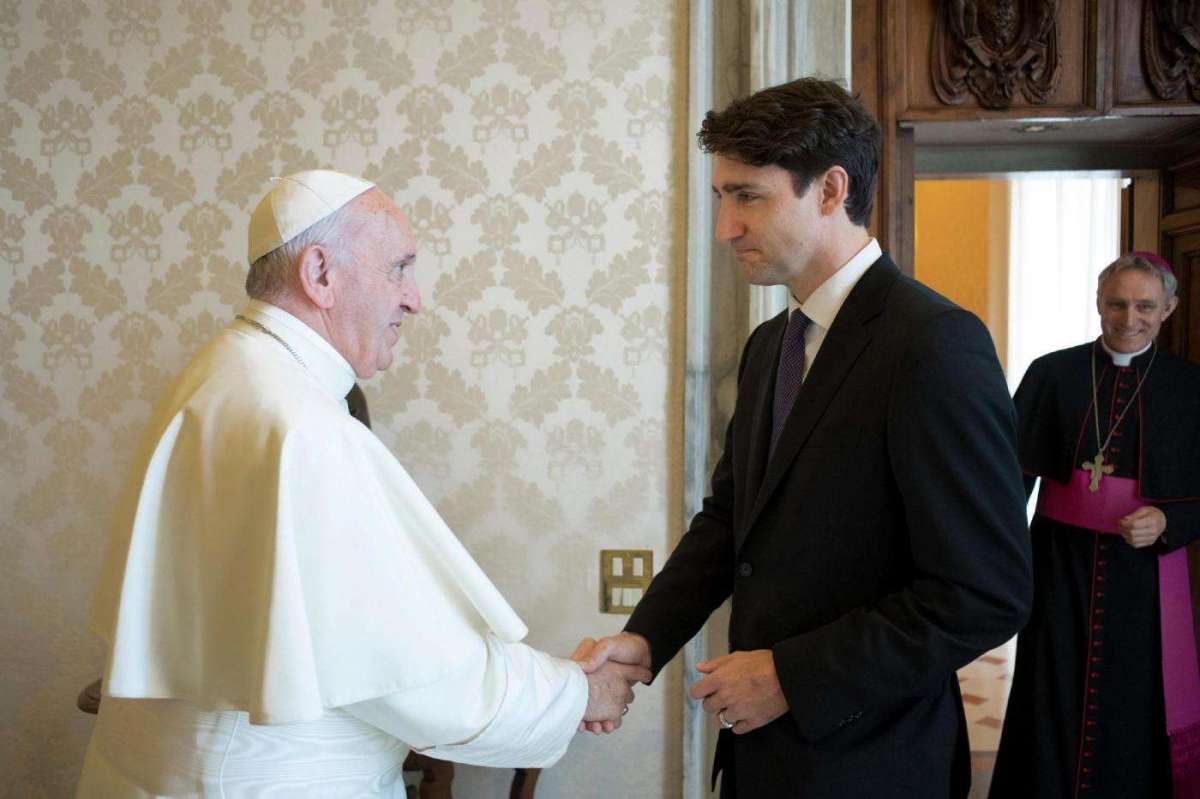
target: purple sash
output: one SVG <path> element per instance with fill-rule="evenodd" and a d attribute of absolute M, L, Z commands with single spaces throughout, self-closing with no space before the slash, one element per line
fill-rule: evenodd
<path fill-rule="evenodd" d="M 1159 593 L 1164 701 L 1173 772 L 1173 799 L 1200 799 L 1200 674 L 1192 616 L 1186 548 L 1159 556 Z M 1139 497 L 1137 480 L 1107 476 L 1101 479 L 1099 492 L 1089 491 L 1089 473 L 1078 468 L 1067 485 L 1042 477 L 1037 512 L 1055 521 L 1104 533 L 1117 534 L 1117 521 L 1147 503 Z"/>

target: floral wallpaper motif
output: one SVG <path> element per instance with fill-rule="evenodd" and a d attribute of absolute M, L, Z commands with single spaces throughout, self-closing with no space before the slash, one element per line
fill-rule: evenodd
<path fill-rule="evenodd" d="M 324 165 L 370 177 L 406 209 L 417 233 L 425 311 L 407 322 L 393 369 L 365 385 L 377 430 L 529 623 L 534 644 L 565 655 L 581 635 L 615 631 L 623 619 L 597 613 L 596 552 L 602 547 L 652 547 L 661 561 L 676 530 L 682 299 L 686 3 L 645 0 L 0 0 L 0 443 L 0 602 L 4 605 L 0 742 L 1 795 L 69 796 L 93 720 L 73 709 L 75 693 L 101 672 L 103 651 L 83 625 L 113 497 L 151 405 L 185 360 L 242 305 L 246 216 L 272 176 Z M 539 785 L 539 796 L 674 795 L 678 790 L 678 677 L 672 672 L 643 694 L 622 732 L 604 740 L 584 736 Z M 502 796 L 507 774 L 462 767 L 458 796 Z"/>

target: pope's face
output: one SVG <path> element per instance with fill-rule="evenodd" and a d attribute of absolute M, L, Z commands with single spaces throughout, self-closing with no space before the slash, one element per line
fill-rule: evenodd
<path fill-rule="evenodd" d="M 813 254 L 819 248 L 820 222 L 818 181 L 814 180 L 802 196 L 795 195 L 791 173 L 775 164 L 756 167 L 728 157 L 714 155 L 713 189 L 718 201 L 716 239 L 729 244 L 747 282 L 757 285 L 783 284 L 802 276 L 809 269 Z"/>
<path fill-rule="evenodd" d="M 1111 351 L 1127 353 L 1137 352 L 1145 348 L 1157 337 L 1162 325 L 1176 307 L 1178 299 L 1173 297 L 1169 302 L 1165 300 L 1162 281 L 1157 277 L 1137 269 L 1126 269 L 1108 278 L 1098 293 L 1097 301 L 1104 341 Z"/>
<path fill-rule="evenodd" d="M 337 264 L 339 274 L 337 299 L 330 315 L 332 344 L 349 361 L 359 379 L 366 379 L 390 366 L 393 360 L 392 350 L 399 338 L 399 329 L 405 314 L 417 313 L 422 305 L 415 277 L 415 242 L 409 222 L 401 211 L 381 193 L 374 191 L 356 201 L 361 206 L 361 218 L 348 224 L 346 232 L 345 261 Z"/>

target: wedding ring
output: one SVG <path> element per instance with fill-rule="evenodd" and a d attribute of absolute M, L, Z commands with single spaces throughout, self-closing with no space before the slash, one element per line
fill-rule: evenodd
<path fill-rule="evenodd" d="M 734 726 L 734 724 L 729 722 L 725 717 L 723 710 L 718 712 L 718 720 L 720 724 L 723 729 L 732 729 Z"/>
<path fill-rule="evenodd" d="M 623 716 L 627 714 L 629 710 L 629 706 L 625 705 L 623 708 L 621 716 L 622 715 Z"/>

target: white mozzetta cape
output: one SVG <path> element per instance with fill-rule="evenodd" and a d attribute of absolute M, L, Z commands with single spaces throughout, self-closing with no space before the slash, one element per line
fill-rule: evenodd
<path fill-rule="evenodd" d="M 526 716 L 525 748 L 539 738 L 560 756 L 586 705 L 586 683 L 578 669 L 515 644 L 528 630 L 384 445 L 348 413 L 343 398 L 355 379 L 349 365 L 315 332 L 278 308 L 253 301 L 243 314 L 262 323 L 286 340 L 305 361 L 302 367 L 283 345 L 245 322 L 236 321 L 214 338 L 177 379 L 155 412 L 115 518 L 93 610 L 93 627 L 111 646 L 103 684 L 106 697 L 180 699 L 207 711 L 244 710 L 254 725 L 318 720 L 329 709 L 375 699 L 386 699 L 357 713 L 400 735 L 407 725 L 387 719 L 387 706 L 415 713 L 413 698 L 449 696 L 460 673 L 468 686 L 483 668 L 509 668 L 499 679 L 498 715 Z M 537 686 L 521 690 L 513 662 L 529 663 Z M 492 740 L 477 760 L 504 761 L 505 745 Z M 561 665 L 533 665 L 532 655 Z M 454 741 L 409 742 L 432 747 Z"/>

